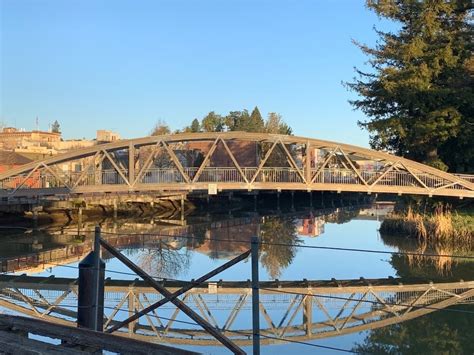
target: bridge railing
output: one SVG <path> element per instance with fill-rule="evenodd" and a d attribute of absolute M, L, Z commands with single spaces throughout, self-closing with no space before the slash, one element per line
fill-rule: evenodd
<path fill-rule="evenodd" d="M 458 177 L 468 181 L 472 183 L 474 183 L 474 175 L 466 174 L 452 174 Z"/>
<path fill-rule="evenodd" d="M 444 187 L 451 189 L 462 189 L 462 186 L 447 181 L 442 178 L 426 173 L 417 173 L 415 177 L 409 171 L 394 170 L 386 172 L 382 170 L 360 170 L 358 175 L 354 170 L 339 168 L 327 168 L 322 170 L 312 169 L 311 176 L 315 176 L 314 183 L 321 184 L 337 184 L 350 185 L 373 184 L 385 186 L 410 187 L 426 187 L 433 189 Z M 58 172 L 54 174 L 44 169 L 30 173 L 7 178 L 0 182 L 0 189 L 9 190 L 20 189 L 44 189 L 44 188 L 104 185 L 125 185 L 128 178 L 128 172 L 123 169 L 120 173 L 116 170 L 99 170 L 87 172 Z M 250 183 L 252 180 L 257 183 L 304 183 L 300 174 L 304 174 L 303 170 L 286 167 L 264 167 L 259 170 L 255 167 L 243 167 L 240 171 L 234 167 L 207 167 L 201 170 L 196 182 L 221 183 L 245 183 L 242 173 Z M 139 176 L 138 184 L 162 184 L 185 183 L 185 179 L 177 168 L 152 168 Z M 184 172 L 192 182 L 199 170 L 198 168 L 184 168 Z M 474 175 L 463 175 L 457 174 L 456 176 L 470 182 L 474 182 Z"/>

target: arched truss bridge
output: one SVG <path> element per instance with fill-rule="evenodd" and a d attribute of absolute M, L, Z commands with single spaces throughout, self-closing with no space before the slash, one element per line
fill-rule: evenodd
<path fill-rule="evenodd" d="M 377 151 L 351 145 L 295 136 L 240 132 L 220 132 L 216 133 L 188 133 L 147 137 L 102 144 L 37 161 L 15 168 L 0 174 L 0 197 L 4 198 L 50 196 L 110 193 L 148 193 L 168 191 L 208 191 L 211 195 L 220 191 L 257 190 L 325 191 L 404 194 L 474 198 L 474 175 L 455 175 L 400 157 Z"/>

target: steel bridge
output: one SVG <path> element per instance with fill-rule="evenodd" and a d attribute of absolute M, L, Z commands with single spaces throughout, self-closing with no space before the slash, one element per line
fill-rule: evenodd
<path fill-rule="evenodd" d="M 260 310 L 262 317 L 261 344 L 276 344 L 289 340 L 304 341 L 331 337 L 383 327 L 419 317 L 457 304 L 472 303 L 474 299 L 474 281 L 465 281 L 442 283 L 401 283 L 399 279 L 386 279 L 366 280 L 362 278 L 358 280 L 332 281 L 269 281 L 260 283 Z M 61 278 L 0 275 L 0 307 L 13 312 L 61 324 L 74 326 L 77 318 L 77 283 L 75 279 Z M 252 345 L 252 331 L 250 327 L 251 288 L 250 281 L 220 281 L 203 283 L 187 292 L 180 298 L 226 336 L 240 346 Z M 179 309 L 166 305 L 121 329 L 116 334 L 137 339 L 175 344 L 217 346 L 218 342 L 202 329 L 181 317 Z M 104 324 L 106 329 L 162 298 L 157 291 L 142 281 L 113 280 L 107 279 L 105 285 L 105 313 Z M 163 285 L 172 293 L 187 283 L 180 281 L 163 281 Z"/>
<path fill-rule="evenodd" d="M 213 195 L 220 191 L 285 190 L 409 194 L 466 198 L 474 198 L 474 175 L 455 175 L 400 157 L 377 151 L 346 144 L 294 136 L 240 132 L 218 132 L 214 133 L 187 133 L 139 138 L 98 145 L 33 162 L 0 174 L 0 198 L 5 201 L 21 198 L 56 196 L 71 197 L 90 194 L 121 193 L 147 193 L 206 191 Z"/>

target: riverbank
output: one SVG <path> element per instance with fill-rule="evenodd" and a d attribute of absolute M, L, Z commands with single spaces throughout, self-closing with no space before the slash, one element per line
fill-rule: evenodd
<path fill-rule="evenodd" d="M 380 229 L 380 233 L 396 236 L 412 237 L 424 240 L 454 240 L 466 242 L 470 244 L 474 241 L 474 209 L 458 211 L 451 211 L 445 208 L 439 207 L 430 213 L 423 213 L 415 211 L 410 207 L 405 211 L 401 211 L 393 213 L 386 217 L 382 223 Z"/>

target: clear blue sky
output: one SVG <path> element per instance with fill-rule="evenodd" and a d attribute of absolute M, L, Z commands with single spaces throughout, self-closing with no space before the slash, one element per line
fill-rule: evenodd
<path fill-rule="evenodd" d="M 180 128 L 212 110 L 224 114 L 231 110 L 252 109 L 256 104 L 264 115 L 272 111 L 279 112 L 293 128 L 295 134 L 363 145 L 368 145 L 368 134 L 359 129 L 356 122 L 364 117 L 362 113 L 353 111 L 347 101 L 352 95 L 340 83 L 354 77 L 353 66 L 363 66 L 366 59 L 351 42 L 352 38 L 371 44 L 377 39 L 372 26 L 383 29 L 389 26 L 366 8 L 363 0 L 327 1 L 225 1 L 219 0 L 203 1 L 11 0 L 1 0 L 1 101 L 0 122 L 28 129 L 35 129 L 35 117 L 39 117 L 40 129 L 46 129 L 56 118 L 60 123 L 65 137 L 95 137 L 95 129 L 111 129 L 128 138 L 147 135 L 158 119 L 165 120 L 173 129 Z"/>

